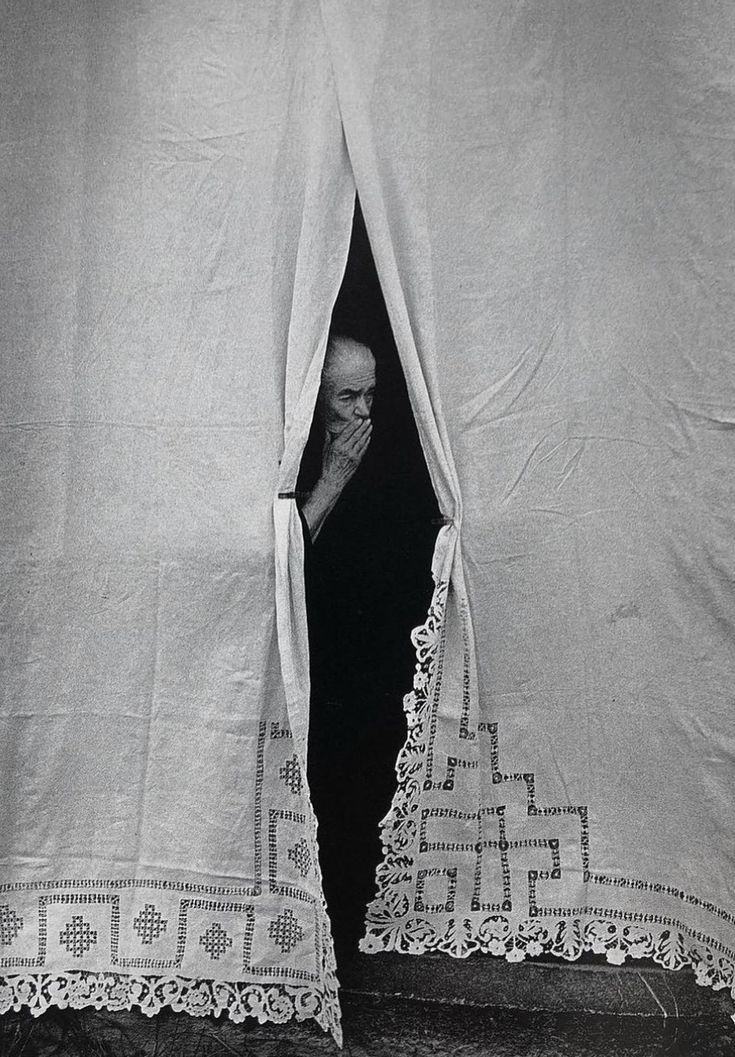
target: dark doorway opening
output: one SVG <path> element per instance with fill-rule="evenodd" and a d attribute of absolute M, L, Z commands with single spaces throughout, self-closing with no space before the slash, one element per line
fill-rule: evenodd
<path fill-rule="evenodd" d="M 320 855 L 326 896 L 340 966 L 353 957 L 363 930 L 365 906 L 375 896 L 375 870 L 381 856 L 379 824 L 389 808 L 396 787 L 395 760 L 407 734 L 402 698 L 411 689 L 415 660 L 409 632 L 424 622 L 432 591 L 430 567 L 440 515 L 421 447 L 361 211 L 357 203 L 346 273 L 332 316 L 332 331 L 369 346 L 375 356 L 377 381 L 372 412 L 373 431 L 368 452 L 311 546 L 307 545 L 306 580 L 312 679 L 308 777 L 319 826 Z M 324 437 L 316 418 L 304 456 L 299 488 L 304 491 L 307 464 L 318 465 Z"/>

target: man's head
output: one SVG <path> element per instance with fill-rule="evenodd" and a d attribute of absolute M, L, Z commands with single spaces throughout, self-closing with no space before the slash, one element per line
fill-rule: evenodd
<path fill-rule="evenodd" d="M 318 401 L 318 408 L 325 430 L 334 435 L 340 433 L 349 422 L 370 417 L 376 381 L 376 365 L 372 352 L 368 347 L 351 338 L 336 336 L 329 339 L 323 370 Z"/>

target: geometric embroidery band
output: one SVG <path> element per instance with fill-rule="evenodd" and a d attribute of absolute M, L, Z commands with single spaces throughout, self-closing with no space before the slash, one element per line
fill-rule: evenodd
<path fill-rule="evenodd" d="M 499 723 L 478 721 L 472 730 L 465 704 L 453 744 L 439 752 L 438 704 L 444 673 L 449 583 L 438 580 L 425 624 L 412 633 L 417 659 L 413 689 L 404 699 L 409 735 L 397 762 L 397 791 L 390 811 L 382 823 L 383 860 L 376 872 L 377 896 L 368 909 L 365 936 L 359 947 L 366 953 L 392 950 L 416 954 L 438 949 L 458 958 L 478 951 L 514 962 L 547 953 L 572 961 L 586 951 L 602 954 L 615 965 L 630 958 L 648 958 L 671 970 L 691 965 L 698 983 L 735 992 L 735 947 L 711 935 L 707 929 L 682 922 L 675 912 L 646 912 L 631 901 L 648 893 L 693 907 L 733 926 L 735 917 L 720 907 L 671 885 L 647 882 L 639 878 L 611 877 L 593 867 L 590 849 L 590 819 L 587 804 L 545 803 L 532 769 L 509 773 L 502 769 Z M 460 775 L 474 775 L 481 764 L 494 793 L 492 802 L 485 795 L 473 811 L 466 791 L 455 807 L 451 798 Z M 589 897 L 577 905 L 545 905 L 540 893 L 561 883 L 565 870 L 578 880 L 577 888 Z M 629 892 L 627 907 L 613 908 L 588 901 L 593 892 Z M 457 895 L 459 872 L 473 880 L 466 905 L 459 904 Z M 460 641 L 466 641 L 466 608 L 459 602 L 454 609 L 461 623 Z M 461 745 L 482 747 L 478 755 L 461 755 Z M 469 685 L 466 671 L 462 673 L 462 687 Z"/>

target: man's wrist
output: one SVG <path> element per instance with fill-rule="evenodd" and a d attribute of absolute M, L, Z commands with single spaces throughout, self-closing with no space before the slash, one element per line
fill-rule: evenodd
<path fill-rule="evenodd" d="M 338 499 L 343 489 L 343 483 L 336 480 L 328 475 L 323 475 L 318 479 L 316 487 L 326 499 Z"/>

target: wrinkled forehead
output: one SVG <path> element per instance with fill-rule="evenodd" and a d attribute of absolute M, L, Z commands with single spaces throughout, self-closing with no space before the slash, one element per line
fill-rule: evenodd
<path fill-rule="evenodd" d="M 324 368 L 323 380 L 331 388 L 352 388 L 359 389 L 375 384 L 375 360 L 370 350 L 367 346 L 355 343 L 348 345 L 340 345 L 331 350 Z"/>

